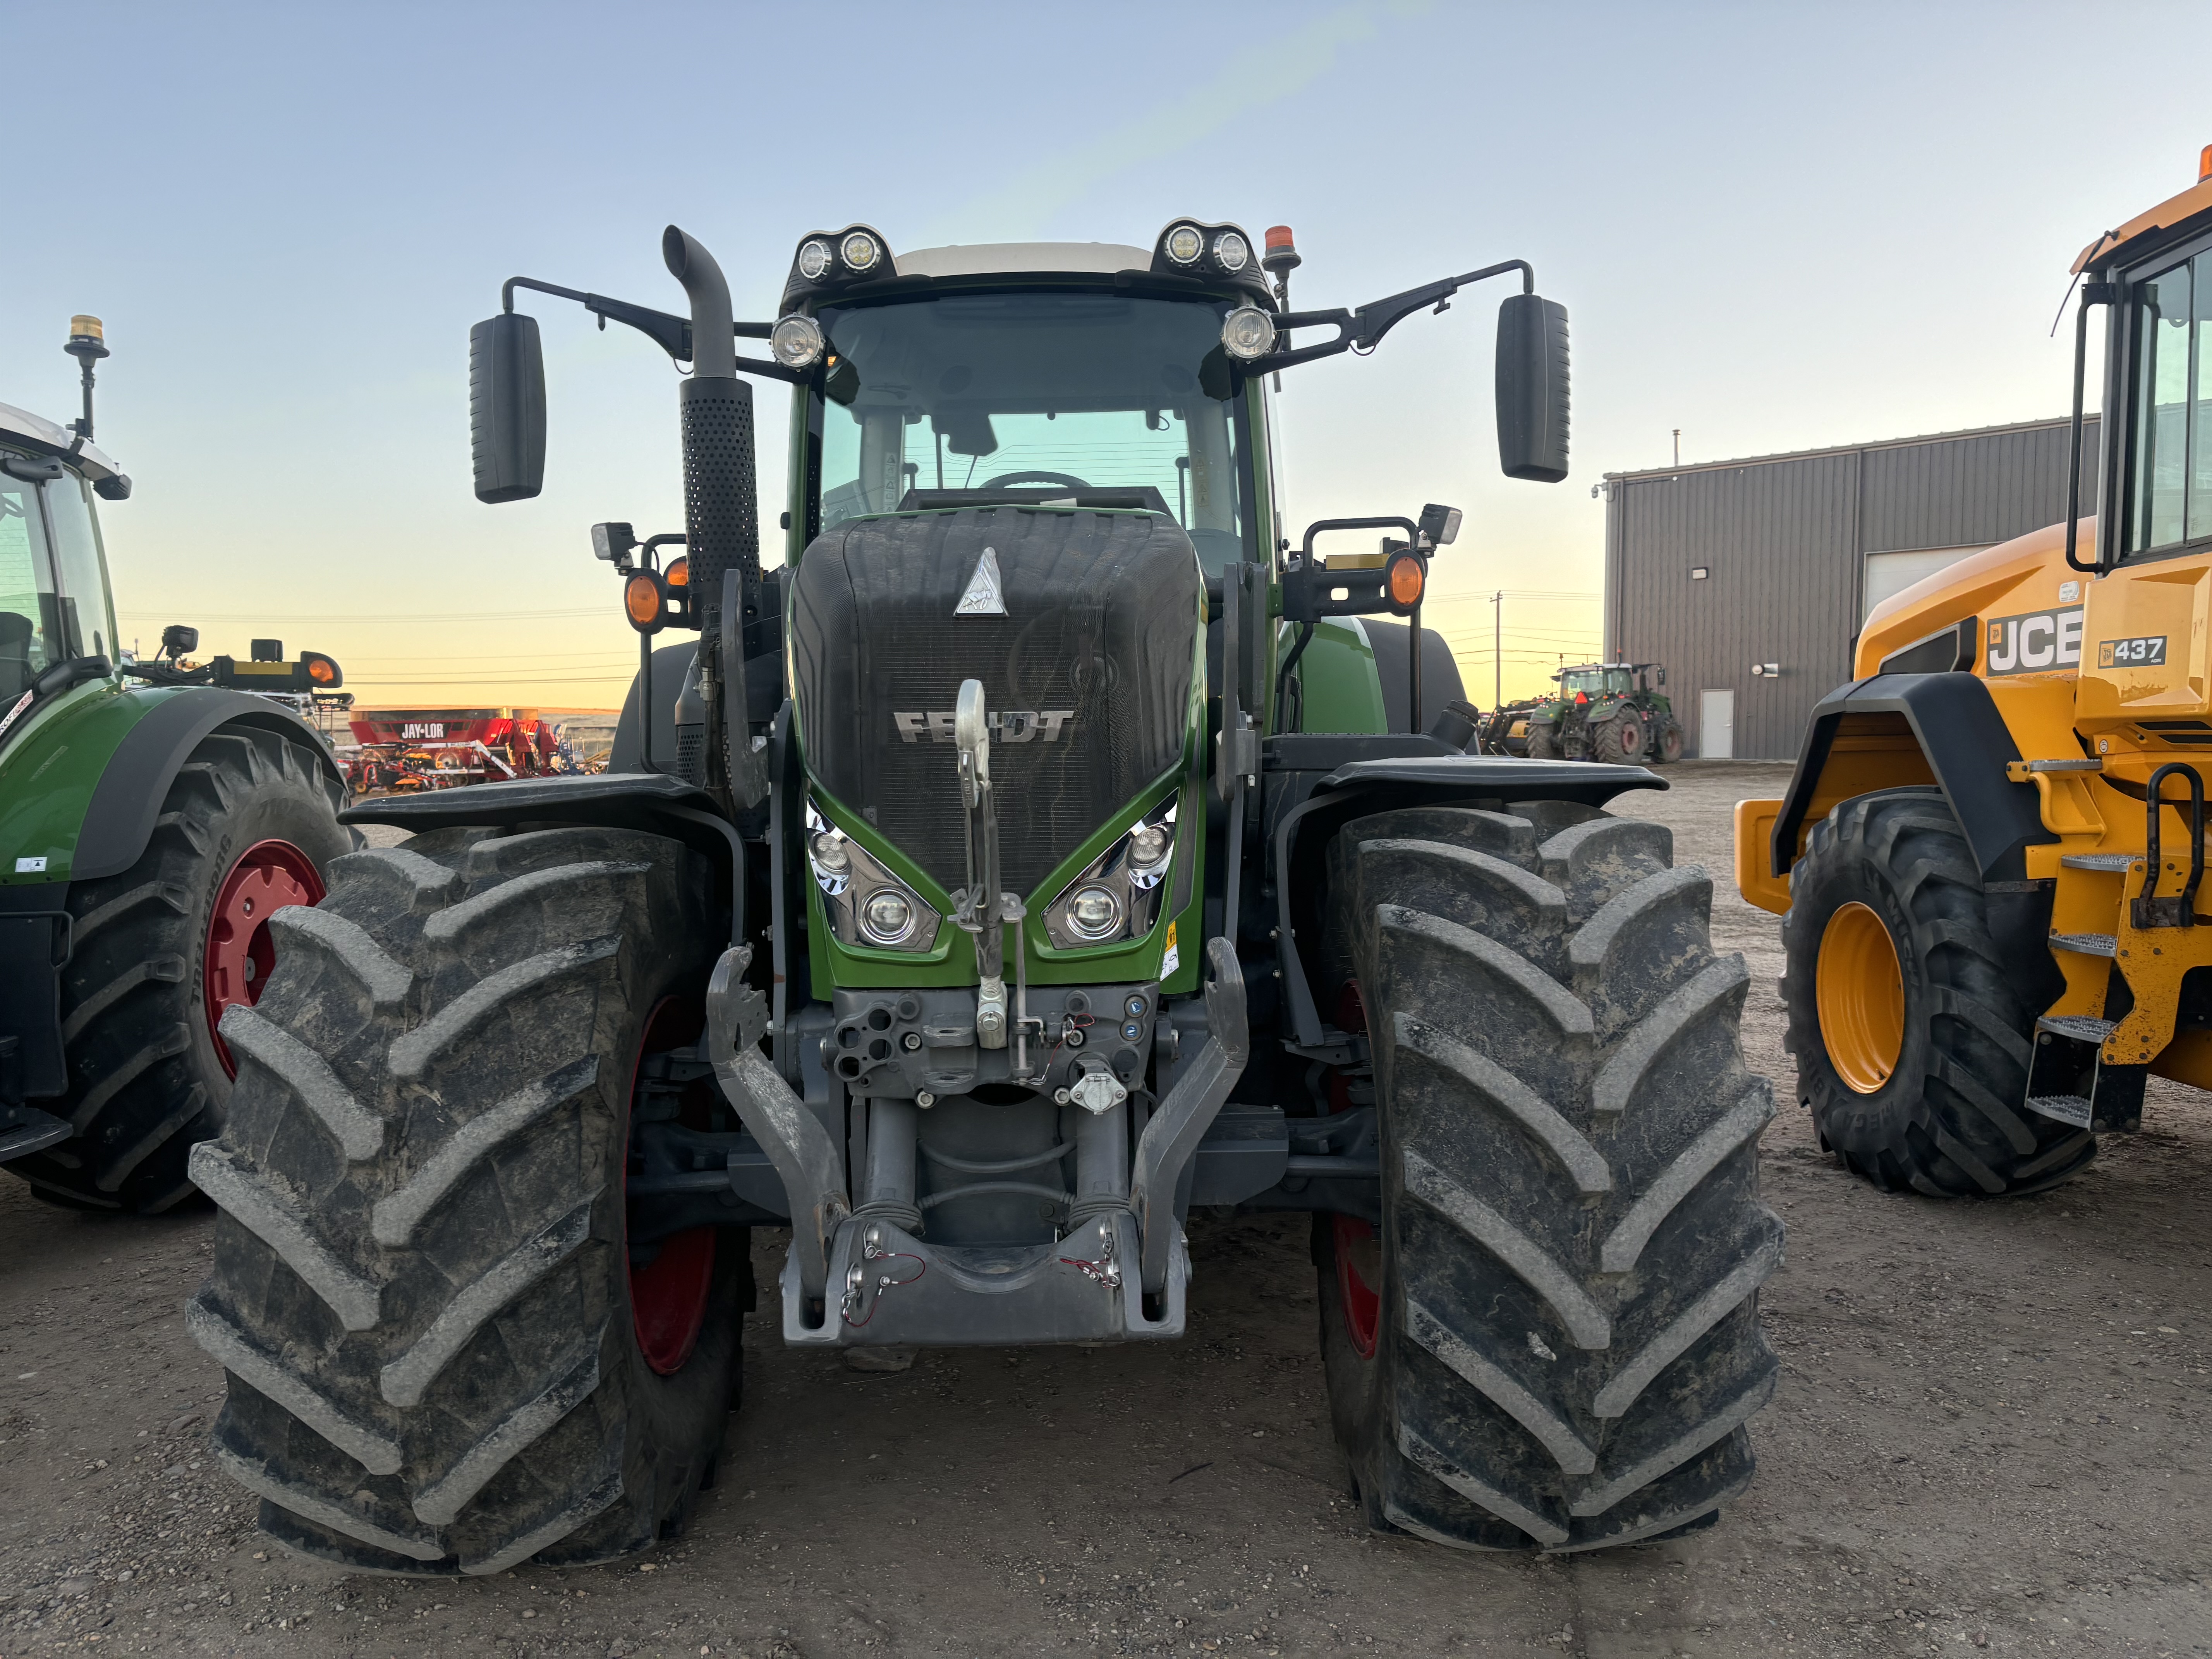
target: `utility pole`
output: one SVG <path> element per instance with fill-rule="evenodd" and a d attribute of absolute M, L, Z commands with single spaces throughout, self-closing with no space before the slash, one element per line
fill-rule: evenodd
<path fill-rule="evenodd" d="M 1494 626 L 1493 658 L 1494 680 L 1493 710 L 1503 706 L 1502 690 L 1502 610 L 1503 591 L 1499 590 L 1493 595 Z"/>
<path fill-rule="evenodd" d="M 1680 464 L 1680 428 L 1672 428 L 1674 455 L 1674 465 L 1679 468 Z"/>

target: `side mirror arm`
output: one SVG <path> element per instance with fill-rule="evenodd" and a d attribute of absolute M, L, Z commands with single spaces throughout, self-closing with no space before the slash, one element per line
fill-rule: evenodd
<path fill-rule="evenodd" d="M 1515 258 L 1372 301 L 1354 312 L 1340 308 L 1280 314 L 1273 319 L 1279 332 L 1286 336 L 1293 328 L 1332 325 L 1340 331 L 1337 339 L 1318 345 L 1279 351 L 1250 363 L 1249 373 L 1270 372 L 1350 350 L 1364 355 L 1372 350 L 1395 324 L 1416 311 L 1431 307 L 1441 311 L 1460 288 L 1515 270 L 1522 272 L 1524 294 L 1534 292 L 1533 267 L 1526 261 Z"/>
<path fill-rule="evenodd" d="M 575 301 L 599 317 L 602 330 L 609 319 L 643 332 L 678 362 L 690 362 L 693 357 L 690 319 L 649 307 L 518 276 L 502 283 L 502 310 L 513 312 L 514 289 L 521 288 Z M 810 379 L 812 370 L 793 370 L 774 361 L 736 358 L 738 370 L 793 384 Z M 772 331 L 773 324 L 740 321 L 732 325 L 734 337 L 766 339 Z"/>

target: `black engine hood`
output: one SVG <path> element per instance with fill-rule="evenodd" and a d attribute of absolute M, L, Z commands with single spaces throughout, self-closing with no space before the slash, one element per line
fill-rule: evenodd
<path fill-rule="evenodd" d="M 1026 895 L 1116 809 L 1176 763 L 1185 750 L 1202 585 L 1193 544 L 1170 518 L 1153 514 L 1002 506 L 859 520 L 838 526 L 807 548 L 794 580 L 789 619 L 794 696 L 808 771 L 825 791 L 866 818 L 950 891 L 966 880 L 952 716 L 962 681 L 980 680 L 995 725 L 992 763 L 1006 886 Z M 998 573 L 995 608 L 977 576 L 987 551 Z"/>

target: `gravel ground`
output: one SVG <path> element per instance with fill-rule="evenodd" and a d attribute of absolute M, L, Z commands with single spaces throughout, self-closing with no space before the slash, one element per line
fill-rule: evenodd
<path fill-rule="evenodd" d="M 2212 1187 L 2212 1114 L 2189 1091 L 2154 1084 L 2140 1136 L 2116 1139 L 2085 1177 L 2051 1194 L 1995 1206 L 1879 1195 L 1815 1152 L 1803 1113 L 1788 1103 L 1765 1139 L 1767 1194 L 1791 1226 L 1790 1260 L 1764 1296 L 1785 1383 L 1756 1425 L 1762 1476 L 1715 1528 L 1674 1541 L 1571 1560 L 1458 1554 L 1360 1528 L 1327 1429 L 1303 1218 L 1196 1220 L 1190 1337 L 1179 1345 L 1103 1350 L 936 1352 L 904 1375 L 865 1376 L 781 1348 L 757 1315 L 746 1411 L 735 1421 L 723 1479 L 686 1536 L 628 1569 L 519 1571 L 486 1583 L 347 1577 L 276 1552 L 252 1531 L 253 1504 L 216 1473 L 203 1443 L 222 1376 L 185 1337 L 179 1307 L 205 1271 L 209 1213 L 136 1221 L 52 1211 L 0 1180 L 0 1654 L 60 1650 L 385 1654 L 1313 1653 L 1361 1645 L 1408 1653 L 1629 1656 L 2212 1652 L 2212 1502 L 2204 1443 L 2212 1416 L 2212 1254 L 2202 1195 Z M 1753 1064 L 1784 1080 L 1775 924 L 1726 887 L 1731 802 L 1781 790 L 1783 768 L 1693 762 L 1674 769 L 1675 790 L 1620 803 L 1675 827 L 1679 858 L 1714 870 L 1716 943 L 1746 952 L 1755 975 L 1745 1036 Z M 763 1282 L 780 1266 L 781 1237 L 762 1238 Z"/>

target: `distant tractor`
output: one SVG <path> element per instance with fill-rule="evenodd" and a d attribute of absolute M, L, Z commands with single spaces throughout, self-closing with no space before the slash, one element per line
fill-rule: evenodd
<path fill-rule="evenodd" d="M 1564 669 L 1553 677 L 1560 686 L 1556 696 L 1531 705 L 1526 716 L 1524 753 L 1530 758 L 1620 763 L 1671 763 L 1682 758 L 1684 732 L 1661 688 L 1666 684 L 1666 668 L 1652 663 L 1585 664 Z"/>

